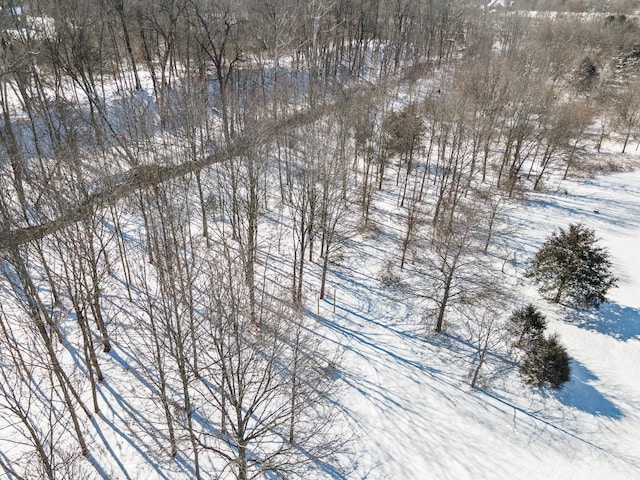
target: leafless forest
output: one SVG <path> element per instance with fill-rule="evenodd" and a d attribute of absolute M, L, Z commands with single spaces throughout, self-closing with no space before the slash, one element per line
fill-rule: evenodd
<path fill-rule="evenodd" d="M 499 248 L 504 203 L 544 187 L 550 176 L 570 177 L 628 165 L 594 160 L 603 142 L 615 137 L 625 149 L 636 149 L 640 120 L 640 27 L 633 2 L 541 1 L 488 8 L 478 0 L 154 0 L 31 0 L 21 3 L 1 1 L 0 36 L 0 470 L 10 479 L 111 478 L 101 426 L 114 423 L 112 402 L 129 388 L 118 379 L 132 374 L 140 386 L 116 407 L 137 419 L 121 437 L 146 455 L 161 479 L 178 469 L 194 478 L 294 478 L 338 468 L 349 436 L 336 423 L 340 356 L 314 335 L 315 302 L 332 294 L 325 285 L 344 254 L 353 231 L 366 232 L 372 243 L 380 227 L 371 214 L 381 200 L 397 202 L 397 250 L 379 279 L 392 290 L 403 274 L 424 278 L 425 329 L 441 333 L 461 312 L 474 327 L 479 349 L 485 353 L 497 337 L 493 311 L 511 308 L 494 275 L 511 255 Z M 535 3 L 536 14 L 517 8 Z"/>

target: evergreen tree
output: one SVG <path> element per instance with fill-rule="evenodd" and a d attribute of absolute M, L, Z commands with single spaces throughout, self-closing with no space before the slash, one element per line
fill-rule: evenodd
<path fill-rule="evenodd" d="M 509 327 L 511 331 L 518 339 L 516 343 L 519 348 L 527 349 L 537 340 L 542 336 L 546 326 L 546 320 L 544 315 L 532 304 L 528 305 L 513 312 L 509 319 L 510 324 Z"/>
<path fill-rule="evenodd" d="M 585 57 L 574 72 L 574 82 L 579 94 L 580 93 L 587 93 L 594 89 L 597 86 L 600 75 L 597 67 L 591 58 Z"/>
<path fill-rule="evenodd" d="M 603 248 L 596 245 L 597 241 L 594 231 L 580 224 L 572 224 L 567 231 L 560 229 L 558 233 L 553 233 L 536 254 L 532 262 L 528 275 L 533 277 L 538 286 L 539 292 L 546 298 L 556 303 L 564 301 L 576 307 L 597 308 L 606 300 L 606 295 L 609 289 L 616 286 L 617 280 L 611 273 L 611 265 L 608 252 Z"/>
<path fill-rule="evenodd" d="M 546 337 L 542 336 L 532 343 L 531 348 L 526 352 L 521 369 L 521 374 L 525 383 L 538 387 L 541 387 L 548 384 L 554 389 L 558 389 L 566 382 L 570 380 L 570 368 L 569 357 L 565 347 L 559 341 L 557 335 L 553 335 Z"/>

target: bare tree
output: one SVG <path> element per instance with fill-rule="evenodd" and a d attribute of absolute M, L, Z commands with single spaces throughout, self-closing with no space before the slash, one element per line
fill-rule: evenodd
<path fill-rule="evenodd" d="M 4 256 L 3 275 L 23 311 L 34 324 L 38 341 L 39 349 L 50 366 L 49 374 L 53 376 L 56 380 L 54 389 L 55 395 L 59 397 L 66 412 L 70 416 L 78 445 L 83 455 L 89 453 L 83 429 L 77 411 L 78 407 L 90 418 L 91 413 L 84 404 L 77 390 L 68 373 L 63 367 L 60 359 L 59 344 L 64 341 L 61 331 L 40 296 L 39 291 L 33 278 L 26 265 L 24 254 L 15 247 Z"/>
<path fill-rule="evenodd" d="M 12 425 L 12 433 L 32 448 L 38 463 L 37 471 L 45 478 L 55 480 L 55 453 L 50 442 L 54 439 L 58 439 L 59 432 L 54 431 L 54 425 L 41 422 L 42 418 L 51 418 L 52 411 L 46 412 L 46 405 L 49 399 L 45 393 L 48 389 L 46 383 L 46 375 L 41 378 L 35 363 L 36 359 L 26 358 L 31 356 L 30 352 L 36 352 L 37 348 L 29 349 L 23 340 L 16 338 L 17 325 L 7 317 L 4 308 L 0 307 L 0 345 L 5 359 L 0 366 L 0 418 L 7 425 Z M 7 474 L 24 479 L 29 473 L 34 474 L 29 460 L 4 457 L 1 466 Z M 31 378 L 39 378 L 41 399 L 29 385 Z M 21 469 L 24 476 L 18 474 L 16 469 Z M 49 404 L 49 409 L 53 410 L 53 405 Z M 38 414 L 44 413 L 44 417 Z"/>
<path fill-rule="evenodd" d="M 192 2 L 192 24 L 195 40 L 214 67 L 220 95 L 220 107 L 224 137 L 227 142 L 232 138 L 233 132 L 228 110 L 229 106 L 228 101 L 230 81 L 235 70 L 244 59 L 244 42 L 246 38 L 242 29 L 244 22 L 241 11 L 227 0 L 222 0 L 211 5 L 200 2 Z"/>
<path fill-rule="evenodd" d="M 483 263 L 481 230 L 479 222 L 481 221 L 473 207 L 467 205 L 458 207 L 453 215 L 446 214 L 450 221 L 435 225 L 427 242 L 421 242 L 423 249 L 417 256 L 417 260 L 413 268 L 418 272 L 424 275 L 427 281 L 423 289 L 415 293 L 420 297 L 428 299 L 434 307 L 428 312 L 433 312 L 436 332 L 442 332 L 447 314 L 452 309 L 459 310 L 476 302 L 480 297 L 485 281 L 483 275 L 477 272 L 491 272 L 489 268 L 479 269 L 479 264 Z"/>
<path fill-rule="evenodd" d="M 201 317 L 197 312 L 198 278 L 201 267 L 193 247 L 193 235 L 191 231 L 191 215 L 189 203 L 184 200 L 187 192 L 186 186 L 179 183 L 172 188 L 166 184 L 155 189 L 151 205 L 151 247 L 155 252 L 154 256 L 157 287 L 155 300 L 148 303 L 148 313 L 153 316 L 154 337 L 167 342 L 167 347 L 164 352 L 171 360 L 171 364 L 158 366 L 159 370 L 170 371 L 177 377 L 175 401 L 184 415 L 182 425 L 187 433 L 193 456 L 194 474 L 197 479 L 201 478 L 200 461 L 200 449 L 198 443 L 194 416 L 197 410 L 192 393 L 192 383 L 199 373 L 197 342 Z M 170 433 L 171 448 L 172 454 L 175 449 L 175 441 Z M 171 433 L 172 424 L 171 419 L 166 419 Z M 162 404 L 166 408 L 166 400 L 162 397 Z"/>
<path fill-rule="evenodd" d="M 448 224 L 447 216 L 451 217 L 455 214 L 459 201 L 464 195 L 469 184 L 470 170 L 473 163 L 473 156 L 469 155 L 471 148 L 467 135 L 467 118 L 465 101 L 452 94 L 445 94 L 441 98 L 437 98 L 430 104 L 433 124 L 432 131 L 434 135 L 434 146 L 429 148 L 429 153 L 433 149 L 436 156 L 435 162 L 429 159 L 435 169 L 433 177 L 436 199 L 432 222 L 435 227 L 440 223 Z"/>
<path fill-rule="evenodd" d="M 470 388 L 475 389 L 480 378 L 480 373 L 482 368 L 487 360 L 487 356 L 493 351 L 500 351 L 507 343 L 505 340 L 507 336 L 506 323 L 501 312 L 504 312 L 501 303 L 498 291 L 493 290 L 491 301 L 486 303 L 484 308 L 476 308 L 471 317 L 468 317 L 467 325 L 473 344 L 476 348 L 476 362 L 470 382 Z"/>
<path fill-rule="evenodd" d="M 327 149 L 324 160 L 319 163 L 319 177 L 318 181 L 320 189 L 318 231 L 321 238 L 320 253 L 322 260 L 322 268 L 319 297 L 321 299 L 325 297 L 326 281 L 330 259 L 339 248 L 349 226 L 347 215 L 352 194 L 348 192 L 346 174 L 347 167 L 346 152 L 341 150 L 340 140 L 338 145 L 334 146 L 335 150 Z M 325 133 L 325 138 L 332 138 L 332 131 Z"/>
<path fill-rule="evenodd" d="M 293 271 L 292 280 L 293 302 L 298 303 L 302 302 L 303 277 L 307 253 L 312 259 L 312 243 L 318 227 L 318 216 L 321 193 L 319 183 L 319 173 L 326 154 L 325 147 L 321 142 L 315 126 L 304 130 L 307 134 L 305 141 L 297 152 L 293 153 L 295 161 L 287 165 L 291 170 L 287 173 L 290 180 L 286 194 L 286 203 L 289 209 L 292 223 L 293 245 Z"/>
<path fill-rule="evenodd" d="M 249 286 L 242 280 L 242 262 L 237 261 L 233 251 L 225 248 L 221 253 L 222 257 L 210 264 L 207 309 L 207 335 L 202 337 L 210 348 L 202 349 L 204 370 L 198 386 L 201 396 L 220 420 L 221 428 L 203 427 L 198 438 L 203 451 L 211 452 L 225 461 L 226 467 L 236 479 L 245 480 L 266 475 L 302 475 L 304 467 L 323 458 L 340 448 L 340 441 L 328 433 L 332 415 L 327 399 L 333 385 L 329 371 L 336 366 L 327 359 L 320 343 L 308 327 L 302 315 L 279 300 L 280 294 L 263 283 L 257 314 L 260 320 L 257 326 L 250 318 L 247 302 Z"/>
<path fill-rule="evenodd" d="M 629 140 L 640 125 L 640 94 L 638 90 L 638 85 L 640 82 L 635 82 L 629 86 L 627 90 L 619 93 L 616 97 L 615 105 L 618 122 L 618 128 L 624 136 L 622 149 L 622 153 L 625 153 Z"/>

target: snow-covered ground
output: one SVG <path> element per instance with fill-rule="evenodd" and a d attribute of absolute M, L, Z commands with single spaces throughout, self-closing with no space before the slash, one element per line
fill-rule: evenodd
<path fill-rule="evenodd" d="M 343 258 L 328 274 L 328 298 L 320 303 L 319 333 L 341 353 L 338 382 L 342 387 L 339 399 L 352 437 L 341 471 L 327 468 L 322 478 L 353 480 L 492 479 L 640 479 L 640 252 L 640 171 L 603 175 L 590 180 L 555 183 L 547 192 L 530 193 L 527 201 L 510 206 L 508 250 L 516 253 L 516 263 L 506 269 L 505 280 L 524 303 L 533 302 L 547 314 L 551 330 L 559 333 L 572 358 L 572 380 L 558 392 L 534 390 L 521 384 L 516 367 L 508 358 L 494 358 L 494 370 L 486 369 L 479 389 L 469 389 L 469 379 L 476 360 L 476 348 L 453 328 L 440 335 L 431 334 L 420 299 L 402 290 L 382 287 L 379 274 L 391 257 L 397 260 L 400 226 L 394 222 L 396 194 L 376 205 L 380 231 L 374 239 L 369 232 L 355 234 L 343 248 Z M 194 476 L 187 461 L 171 461 L 161 441 L 148 435 L 155 428 L 149 419 L 155 415 L 143 377 L 135 370 L 136 360 L 128 357 L 125 348 L 117 343 L 104 361 L 105 381 L 99 389 L 103 411 L 91 419 L 91 460 L 102 479 L 182 479 Z M 620 284 L 599 312 L 576 312 L 544 302 L 529 284 L 515 280 L 527 260 L 552 231 L 578 221 L 594 229 L 610 252 Z M 310 268 L 309 279 L 317 284 L 317 269 Z M 315 317 L 316 302 L 310 298 L 309 315 Z"/>
<path fill-rule="evenodd" d="M 558 182 L 546 192 L 531 193 L 527 201 L 509 207 L 510 249 L 516 253 L 516 264 L 506 269 L 505 282 L 512 284 L 523 304 L 532 301 L 546 313 L 551 331 L 558 332 L 572 359 L 572 380 L 558 392 L 535 390 L 521 384 L 516 367 L 508 358 L 495 358 L 493 363 L 502 369 L 484 369 L 479 389 L 470 390 L 469 381 L 477 351 L 455 327 L 457 320 L 451 317 L 447 332 L 435 336 L 425 324 L 423 307 L 408 291 L 383 288 L 379 272 L 399 251 L 392 221 L 382 225 L 374 241 L 370 232 L 356 234 L 345 247 L 340 265 L 332 268 L 328 280 L 328 297 L 321 302 L 318 334 L 342 353 L 337 382 L 342 386 L 339 401 L 351 436 L 341 470 L 329 468 L 311 478 L 354 480 L 491 479 L 606 479 L 611 480 L 640 478 L 640 311 L 640 254 L 640 171 L 607 175 L 584 181 Z M 110 355 L 101 395 L 107 408 L 93 420 L 98 434 L 93 455 L 103 478 L 149 479 L 179 479 L 193 477 L 187 462 L 170 460 L 159 441 L 147 438 L 149 412 L 143 383 L 135 372 L 135 361 L 117 346 Z M 529 283 L 514 280 L 532 254 L 552 231 L 578 221 L 594 229 L 611 254 L 619 285 L 599 312 L 576 312 L 544 302 Z M 394 202 L 380 201 L 377 216 L 392 219 Z M 315 319 L 317 306 L 313 300 L 307 313 Z M 335 314 L 332 292 L 336 292 Z"/>
<path fill-rule="evenodd" d="M 558 332 L 572 359 L 572 380 L 558 392 L 535 390 L 521 384 L 516 367 L 508 358 L 495 358 L 492 365 L 503 365 L 500 370 L 485 368 L 479 389 L 471 390 L 468 383 L 476 357 L 476 348 L 465 340 L 452 317 L 446 333 L 436 335 L 429 332 L 420 302 L 405 291 L 382 287 L 379 271 L 398 251 L 397 239 L 388 233 L 393 224 L 383 225 L 375 241 L 358 232 L 344 248 L 342 261 L 329 272 L 328 297 L 321 302 L 318 334 L 342 353 L 337 382 L 342 386 L 339 401 L 352 437 L 342 461 L 343 470 L 329 468 L 311 478 L 354 480 L 491 479 L 606 479 L 611 480 L 640 478 L 640 311 L 640 254 L 640 171 L 607 175 L 584 181 L 558 182 L 547 192 L 532 193 L 526 201 L 510 208 L 510 248 L 517 253 L 517 263 L 506 270 L 505 282 L 512 283 L 523 303 L 532 301 L 546 313 L 551 331 Z M 136 360 L 126 356 L 126 350 L 116 346 L 105 363 L 106 380 L 100 389 L 104 410 L 91 421 L 96 429 L 91 458 L 104 479 L 181 479 L 193 476 L 187 461 L 170 461 L 161 442 L 147 435 L 150 412 L 143 380 L 135 373 Z M 578 221 L 594 229 L 610 251 L 619 283 L 600 312 L 576 312 L 544 302 L 527 282 L 513 280 L 514 273 L 521 273 L 525 262 L 552 231 Z M 393 203 L 381 203 L 378 216 L 390 215 Z M 316 318 L 316 302 L 309 305 L 309 315 Z"/>
<path fill-rule="evenodd" d="M 422 312 L 409 299 L 380 288 L 377 275 L 386 253 L 395 247 L 382 243 L 350 252 L 348 266 L 335 271 L 337 300 L 335 315 L 331 299 L 321 305 L 322 322 L 334 332 L 344 348 L 342 380 L 346 385 L 343 402 L 354 430 L 349 479 L 518 479 L 611 479 L 640 478 L 640 336 L 640 171 L 603 176 L 584 182 L 561 182 L 554 193 L 534 193 L 526 203 L 512 210 L 514 231 L 511 241 L 521 263 L 526 260 L 552 231 L 578 221 L 594 229 L 610 252 L 620 287 L 611 292 L 610 301 L 597 313 L 577 313 L 545 303 L 528 284 L 519 284 L 523 301 L 532 301 L 547 314 L 551 331 L 558 331 L 572 358 L 572 380 L 558 392 L 533 390 L 520 384 L 516 368 L 506 369 L 502 378 L 495 375 L 478 390 L 468 388 L 471 365 L 463 366 L 473 358 L 474 348 L 455 335 L 429 336 L 420 322 Z"/>

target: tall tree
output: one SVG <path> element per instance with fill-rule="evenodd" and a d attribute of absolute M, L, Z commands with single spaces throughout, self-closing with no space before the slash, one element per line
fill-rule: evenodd
<path fill-rule="evenodd" d="M 227 0 L 222 0 L 212 3 L 196 1 L 191 3 L 192 13 L 192 24 L 195 40 L 206 57 L 213 65 L 219 90 L 221 115 L 224 137 L 228 143 L 234 133 L 230 119 L 229 108 L 229 90 L 234 72 L 245 58 L 244 44 L 246 37 L 243 28 L 246 23 L 239 5 Z"/>
<path fill-rule="evenodd" d="M 332 421 L 331 408 L 327 401 L 333 388 L 333 381 L 326 373 L 329 365 L 319 341 L 299 312 L 281 301 L 282 294 L 265 282 L 258 285 L 262 292 L 256 305 L 259 322 L 254 324 L 247 305 L 249 288 L 258 288 L 243 281 L 243 267 L 228 244 L 220 245 L 219 256 L 209 264 L 206 311 L 206 334 L 200 338 L 208 347 L 201 350 L 203 356 L 201 381 L 196 384 L 206 405 L 217 414 L 210 419 L 222 428 L 216 428 L 203 424 L 198 438 L 203 452 L 211 452 L 224 461 L 236 479 L 245 480 L 263 475 L 299 474 L 313 462 L 339 450 L 341 442 L 329 431 Z"/>
<path fill-rule="evenodd" d="M 617 280 L 611 271 L 611 263 L 607 250 L 597 245 L 597 239 L 593 230 L 581 224 L 570 224 L 568 231 L 560 228 L 558 232 L 554 232 L 543 244 L 532 260 L 528 275 L 532 277 L 537 284 L 541 294 L 556 303 L 564 300 L 575 306 L 589 308 L 599 308 L 602 303 L 606 301 L 606 295 L 610 289 L 616 286 Z"/>

